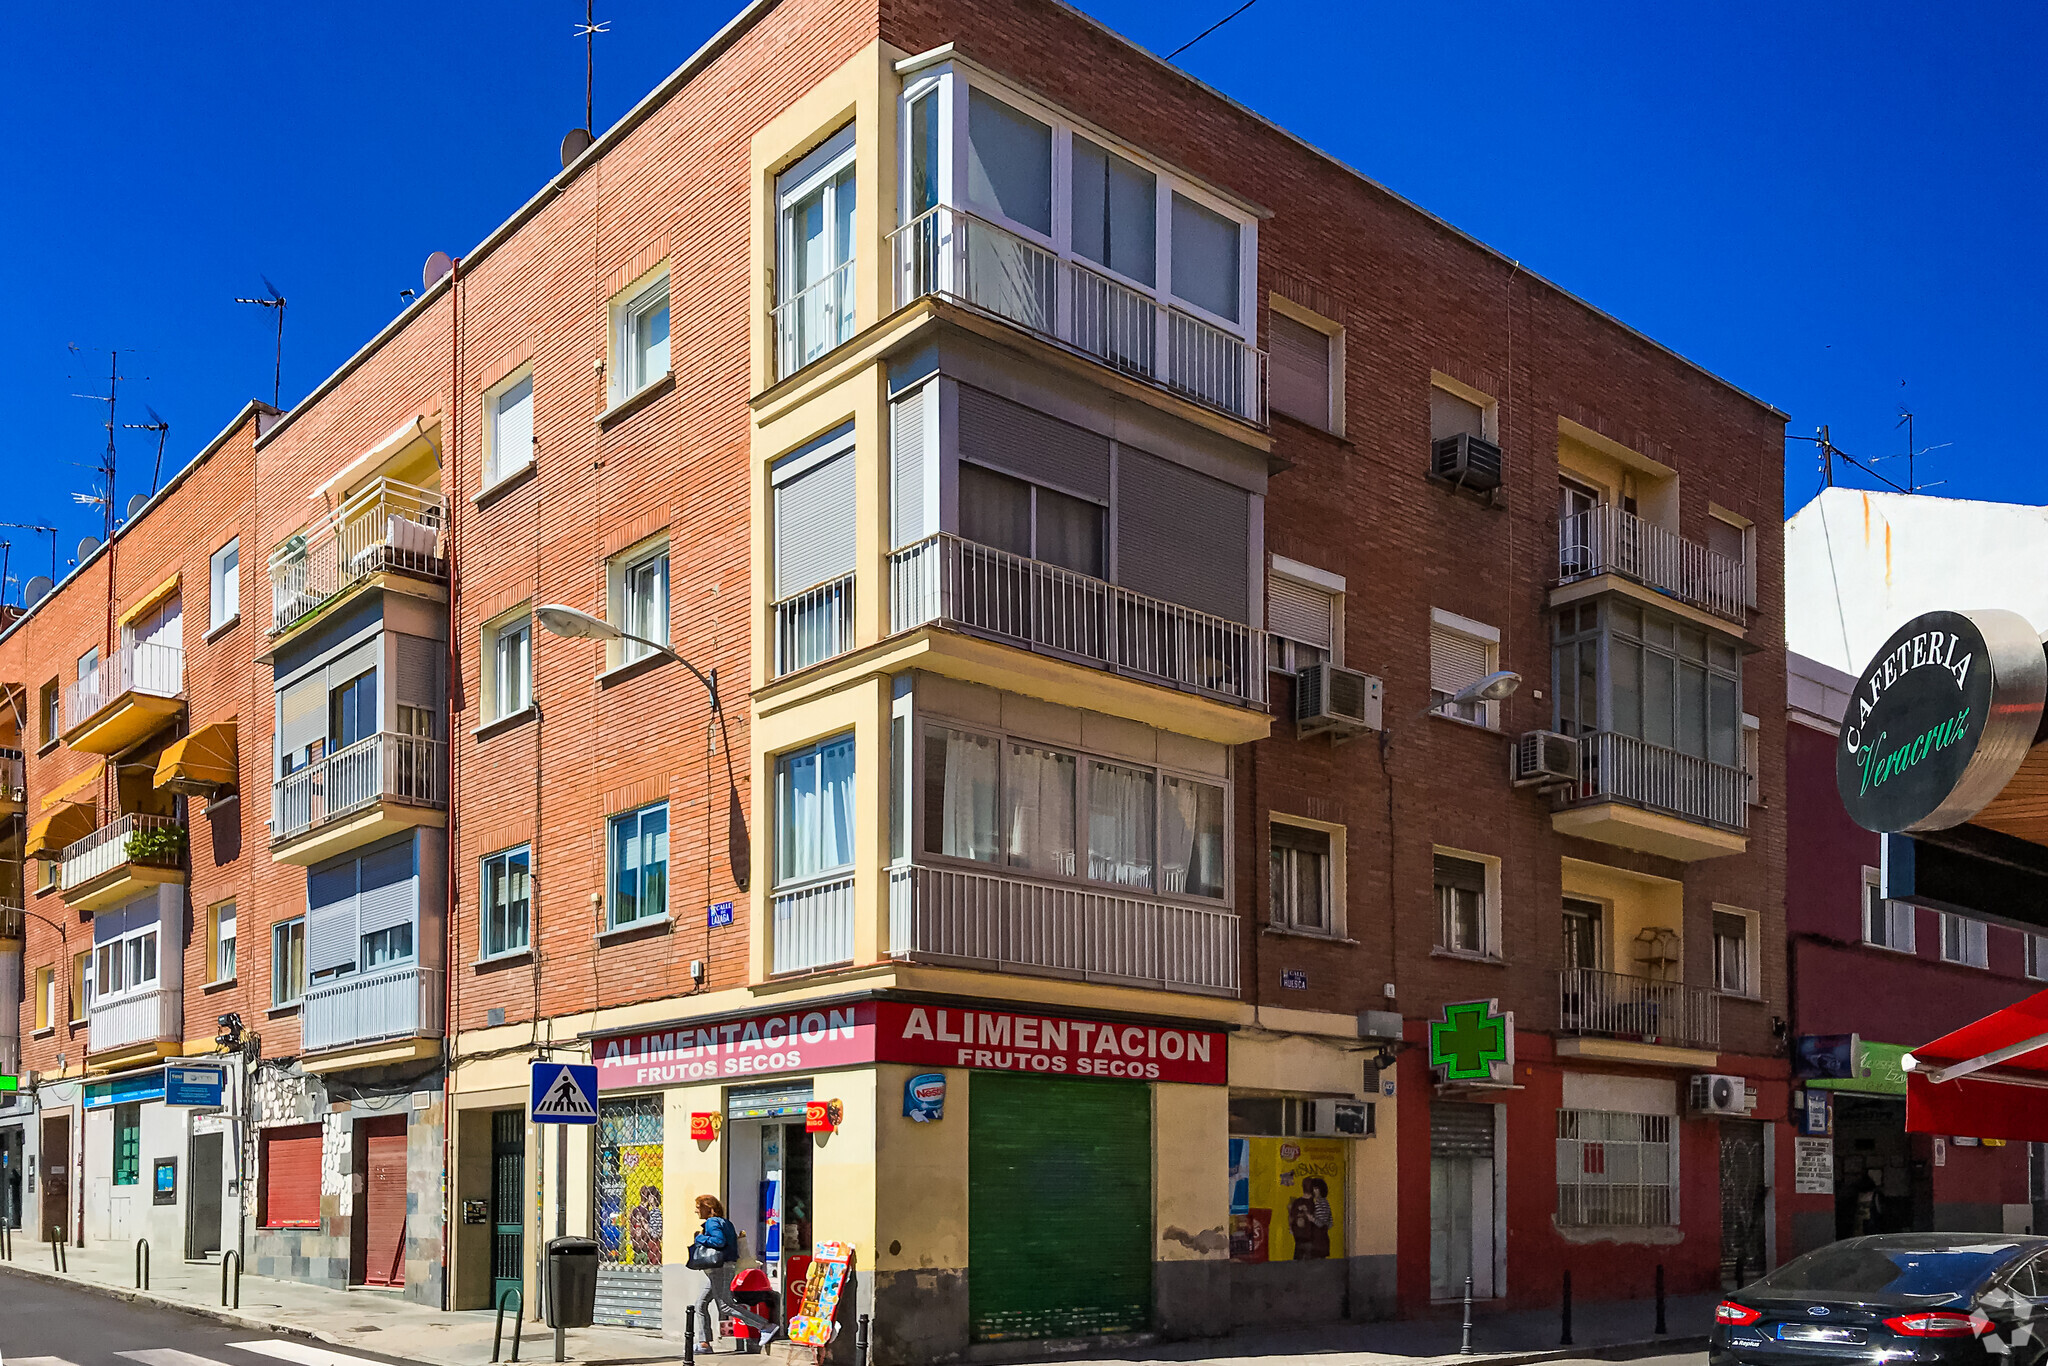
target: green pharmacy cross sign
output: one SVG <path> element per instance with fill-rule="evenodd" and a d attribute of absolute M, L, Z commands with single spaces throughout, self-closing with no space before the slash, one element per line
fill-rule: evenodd
<path fill-rule="evenodd" d="M 20 1080 L 18 1076 L 6 1074 L 0 1074 L 0 1093 L 9 1093 L 18 1092 L 20 1088 Z"/>
<path fill-rule="evenodd" d="M 1505 1082 L 1510 1079 L 1514 1060 L 1514 1028 L 1512 1012 L 1501 1012 L 1495 999 L 1446 1004 L 1441 1018 L 1429 1023 L 1429 1063 L 1444 1082 Z"/>

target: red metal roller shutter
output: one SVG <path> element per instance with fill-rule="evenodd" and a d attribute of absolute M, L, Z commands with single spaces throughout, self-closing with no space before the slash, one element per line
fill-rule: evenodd
<path fill-rule="evenodd" d="M 318 1228 L 320 1224 L 320 1192 L 322 1128 L 319 1124 L 261 1130 L 262 1191 L 262 1226 Z"/>
<path fill-rule="evenodd" d="M 367 1182 L 364 1195 L 364 1285 L 399 1286 L 404 1284 L 404 1239 L 407 1210 L 407 1186 L 406 1121 L 405 1117 L 372 1119 L 361 1124 L 365 1148 Z"/>

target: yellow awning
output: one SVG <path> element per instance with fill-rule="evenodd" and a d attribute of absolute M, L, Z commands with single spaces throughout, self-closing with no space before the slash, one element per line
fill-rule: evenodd
<path fill-rule="evenodd" d="M 23 853 L 25 858 L 58 859 L 67 846 L 93 833 L 97 828 L 94 804 L 87 802 L 64 804 L 50 814 L 41 818 L 29 827 Z"/>
<path fill-rule="evenodd" d="M 193 796 L 209 796 L 222 789 L 238 786 L 237 720 L 229 719 L 201 727 L 166 747 L 155 770 L 154 786 Z"/>
<path fill-rule="evenodd" d="M 170 577 L 156 586 L 122 613 L 119 619 L 121 625 L 130 625 L 166 601 L 180 589 L 181 573 L 173 573 Z"/>
<path fill-rule="evenodd" d="M 87 769 L 43 795 L 40 800 L 40 810 L 47 812 L 61 803 L 74 800 L 78 794 L 96 786 L 100 781 L 106 760 L 101 759 L 96 761 Z M 91 797 L 85 798 L 89 804 Z"/>

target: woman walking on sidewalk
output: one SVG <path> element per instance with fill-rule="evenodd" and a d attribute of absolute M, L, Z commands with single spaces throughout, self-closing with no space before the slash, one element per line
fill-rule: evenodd
<path fill-rule="evenodd" d="M 716 1321 L 709 1310 L 714 1301 L 724 1313 L 759 1332 L 761 1347 L 765 1349 L 778 1327 L 734 1300 L 731 1289 L 739 1257 L 739 1239 L 736 1229 L 726 1217 L 721 1201 L 715 1195 L 701 1194 L 695 1199 L 695 1211 L 703 1223 L 690 1248 L 687 1264 L 690 1269 L 704 1271 L 709 1283 L 697 1306 L 703 1329 L 701 1339 L 707 1352 L 712 1350 Z"/>

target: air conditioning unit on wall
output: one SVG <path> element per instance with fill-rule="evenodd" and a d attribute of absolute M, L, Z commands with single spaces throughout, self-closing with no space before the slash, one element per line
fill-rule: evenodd
<path fill-rule="evenodd" d="M 1376 1129 L 1373 1103 L 1366 1101 L 1335 1099 L 1315 1099 L 1304 1104 L 1301 1116 L 1301 1130 L 1308 1135 L 1343 1137 L 1366 1137 L 1374 1134 Z"/>
<path fill-rule="evenodd" d="M 1581 777 L 1579 744 L 1573 737 L 1552 731 L 1537 730 L 1525 733 L 1517 740 L 1511 755 L 1511 782 L 1517 787 L 1563 782 L 1577 782 Z"/>
<path fill-rule="evenodd" d="M 1377 677 L 1319 662 L 1296 672 L 1294 707 L 1297 735 L 1302 738 L 1330 731 L 1338 743 L 1364 731 L 1380 729 L 1382 718 L 1382 681 Z"/>
<path fill-rule="evenodd" d="M 1695 1074 L 1690 1081 L 1690 1108 L 1701 1115 L 1744 1117 L 1754 1110 L 1755 1099 L 1749 1092 L 1746 1081 L 1743 1077 L 1729 1074 Z"/>
<path fill-rule="evenodd" d="M 1461 434 L 1436 440 L 1432 447 L 1432 472 L 1437 477 L 1477 492 L 1488 492 L 1498 489 L 1502 482 L 1502 452 L 1498 445 L 1474 435 Z"/>

